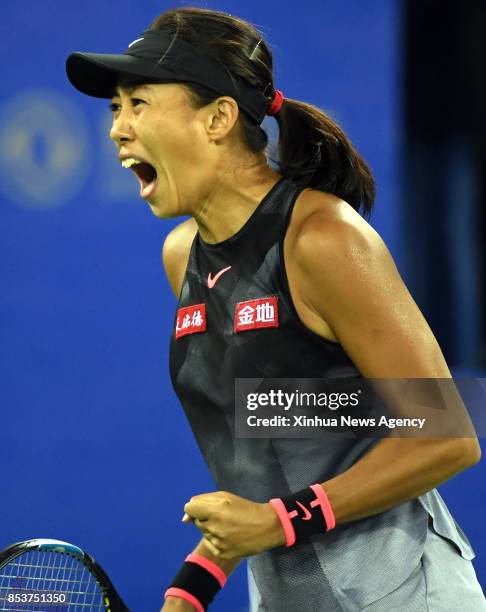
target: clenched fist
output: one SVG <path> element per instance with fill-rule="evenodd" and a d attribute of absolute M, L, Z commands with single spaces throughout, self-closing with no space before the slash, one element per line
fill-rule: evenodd
<path fill-rule="evenodd" d="M 279 519 L 274 509 L 267 503 L 256 503 L 225 491 L 195 495 L 184 507 L 185 514 L 182 522 L 193 522 L 203 535 L 206 546 L 214 555 L 222 559 L 230 559 L 250 556 L 281 545 L 285 543 L 285 536 Z"/>

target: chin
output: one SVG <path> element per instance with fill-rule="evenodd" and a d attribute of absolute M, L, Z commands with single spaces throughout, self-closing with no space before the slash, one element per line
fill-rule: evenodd
<path fill-rule="evenodd" d="M 180 216 L 175 213 L 167 209 L 159 207 L 157 205 L 149 203 L 149 205 L 153 215 L 160 219 L 166 219 L 173 218 L 178 216 Z"/>
<path fill-rule="evenodd" d="M 155 206 L 156 205 L 149 204 L 152 214 L 158 218 L 166 218 L 167 215 L 166 215 L 165 211 L 162 210 Z"/>

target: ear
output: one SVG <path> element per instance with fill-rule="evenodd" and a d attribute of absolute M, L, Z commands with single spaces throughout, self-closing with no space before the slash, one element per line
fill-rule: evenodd
<path fill-rule="evenodd" d="M 217 142 L 229 134 L 237 122 L 239 115 L 239 109 L 236 101 L 232 98 L 227 96 L 223 96 L 212 101 L 207 107 L 207 114 L 205 124 L 206 130 L 210 141 Z"/>

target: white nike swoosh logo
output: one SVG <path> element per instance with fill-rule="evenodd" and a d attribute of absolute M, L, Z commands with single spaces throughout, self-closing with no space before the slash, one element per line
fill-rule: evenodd
<path fill-rule="evenodd" d="M 131 42 L 128 46 L 128 48 L 132 47 L 135 44 L 140 41 L 144 40 L 143 36 L 142 38 L 139 38 Z"/>
<path fill-rule="evenodd" d="M 230 269 L 231 269 L 231 265 L 221 270 L 212 278 L 210 273 L 209 272 L 207 282 L 209 289 L 213 288 L 218 280 L 222 275 L 223 274 Z"/>

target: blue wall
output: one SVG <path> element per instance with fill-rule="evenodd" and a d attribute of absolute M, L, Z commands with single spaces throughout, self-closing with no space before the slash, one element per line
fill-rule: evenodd
<path fill-rule="evenodd" d="M 78 543 L 100 560 L 133 610 L 158 610 L 164 589 L 181 560 L 199 538 L 193 526 L 180 524 L 183 505 L 191 495 L 215 490 L 171 387 L 168 375 L 167 350 L 175 303 L 159 262 L 162 240 L 174 223 L 156 220 L 139 197 L 135 179 L 117 165 L 114 147 L 107 138 L 109 116 L 106 102 L 83 97 L 70 87 L 64 75 L 64 60 L 71 50 L 122 51 L 168 3 L 151 0 L 86 0 L 82 3 L 3 0 L 2 55 L 8 58 L 0 85 L 0 217 L 1 231 L 0 372 L 1 432 L 0 459 L 2 467 L 0 546 L 31 537 L 53 537 Z M 209 7 L 235 13 L 263 28 L 274 49 L 278 85 L 287 95 L 321 105 L 338 119 L 374 169 L 379 189 L 374 222 L 400 264 L 403 253 L 400 234 L 397 165 L 400 142 L 400 17 L 398 1 L 305 1 L 299 14 L 293 1 L 229 1 L 209 2 Z M 446 497 L 479 552 L 486 550 L 477 522 L 480 505 L 476 483 L 482 467 L 476 467 L 447 486 Z M 212 609 L 245 611 L 246 607 L 245 575 L 242 567 Z M 486 583 L 486 564 L 482 560 L 482 579 Z"/>

